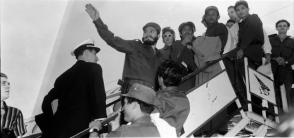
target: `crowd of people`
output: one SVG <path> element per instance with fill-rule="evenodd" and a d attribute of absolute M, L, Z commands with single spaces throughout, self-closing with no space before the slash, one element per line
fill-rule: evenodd
<path fill-rule="evenodd" d="M 184 132 L 183 125 L 188 116 L 190 109 L 189 101 L 185 93 L 192 88 L 197 87 L 211 79 L 222 71 L 220 63 L 210 64 L 221 59 L 225 65 L 230 81 L 245 111 L 247 107 L 246 90 L 244 79 L 245 74 L 244 65 L 244 57 L 248 58 L 249 68 L 256 69 L 263 64 L 271 64 L 274 80 L 278 108 L 282 109 L 282 104 L 280 92 L 280 86 L 284 83 L 288 104 L 294 106 L 294 93 L 293 89 L 294 39 L 286 34 L 290 27 L 290 23 L 284 19 L 277 21 L 276 26 L 277 34 L 268 35 L 263 28 L 263 24 L 258 15 L 249 13 L 249 4 L 244 0 L 236 2 L 234 6 L 228 6 L 229 21 L 225 24 L 219 22 L 220 14 L 216 6 L 210 6 L 206 8 L 201 22 L 207 27 L 205 33 L 201 36 L 195 36 L 196 28 L 193 22 L 184 22 L 177 27 L 181 39 L 176 41 L 175 30 L 169 27 L 161 29 L 160 25 L 154 22 L 146 23 L 143 27 L 143 34 L 142 39 L 126 40 L 114 35 L 103 21 L 98 10 L 91 4 L 86 5 L 85 10 L 92 20 L 100 37 L 110 46 L 116 50 L 125 54 L 125 59 L 122 77 L 123 83 L 121 87 L 121 101 L 114 105 L 123 109 L 121 117 L 123 121 L 120 127 L 108 133 L 107 137 L 160 137 L 161 133 L 156 127 L 151 116 L 152 113 L 159 113 L 159 117 L 174 129 L 175 136 L 179 136 Z M 101 130 L 102 126 L 101 121 L 107 117 L 106 110 L 106 98 L 101 66 L 97 64 L 100 48 L 95 45 L 93 41 L 85 41 L 77 46 L 71 53 L 77 60 L 75 64 L 56 79 L 54 86 L 45 97 L 42 104 L 43 113 L 36 116 L 36 121 L 42 132 L 42 137 L 54 137 L 58 138 L 69 137 L 89 127 L 93 130 Z M 8 107 L 2 99 L 2 78 L 8 77 L 1 73 L 1 129 L 6 128 L 17 136 L 25 133 L 21 112 L 17 109 Z M 12 119 L 13 125 L 2 124 L 3 119 L 10 110 L 16 115 Z M 156 43 L 161 36 L 164 44 L 163 49 L 156 49 Z M 184 82 L 182 82 L 183 76 L 202 70 Z M 57 110 L 53 112 L 51 104 L 54 100 L 58 100 Z M 84 137 L 97 136 L 97 131 L 92 131 Z M 209 130 L 216 126 L 210 126 Z M 265 62 L 261 61 L 264 57 Z"/>

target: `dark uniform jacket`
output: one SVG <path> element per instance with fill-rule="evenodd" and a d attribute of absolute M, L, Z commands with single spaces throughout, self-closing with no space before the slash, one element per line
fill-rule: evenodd
<path fill-rule="evenodd" d="M 158 91 L 156 97 L 158 98 L 159 102 L 157 106 L 160 113 L 160 117 L 164 119 L 166 121 L 172 126 L 176 128 L 177 134 L 179 134 L 189 114 L 190 110 L 190 106 L 189 101 L 187 97 L 183 91 L 178 90 L 178 88 L 176 87 L 168 87 L 168 88 Z"/>
<path fill-rule="evenodd" d="M 185 75 L 191 73 L 197 69 L 196 65 L 194 61 L 194 54 L 192 50 L 187 48 L 187 46 L 182 45 L 180 40 L 176 40 L 172 45 L 168 47 L 164 47 L 164 48 L 160 50 L 162 56 L 164 60 L 168 60 L 165 58 L 168 57 L 168 59 L 172 60 L 178 63 L 178 64 L 182 64 L 186 68 L 186 72 Z M 189 79 L 184 82 L 182 82 L 180 86 L 179 86 L 181 90 L 186 91 L 194 87 L 195 87 L 195 76 Z"/>
<path fill-rule="evenodd" d="M 154 50 L 151 46 L 147 45 L 145 45 L 139 40 L 125 40 L 119 37 L 115 36 L 114 35 L 103 22 L 100 18 L 93 22 L 94 23 L 101 38 L 109 45 L 118 51 L 125 53 L 125 60 L 123 72 L 123 78 L 127 78 L 127 79 L 144 81 L 154 87 L 155 85 L 155 78 L 158 66 L 162 62 L 161 60 L 160 51 L 159 53 L 157 49 Z"/>
<path fill-rule="evenodd" d="M 290 36 L 286 37 L 282 42 L 277 34 L 274 34 L 269 36 L 270 42 L 272 46 L 272 58 L 281 57 L 285 59 L 288 63 L 288 66 L 294 64 L 294 39 L 290 38 Z"/>
<path fill-rule="evenodd" d="M 106 98 L 104 84 L 102 76 L 102 69 L 100 65 L 95 63 L 90 63 L 79 60 L 69 69 L 56 79 L 54 87 L 48 94 L 44 99 L 42 106 L 43 111 L 46 116 L 47 114 L 47 124 L 41 124 L 41 126 L 45 126 L 45 128 L 41 129 L 45 135 L 42 137 L 70 137 L 84 129 L 88 128 L 89 123 L 95 119 L 102 118 L 106 118 Z M 51 106 L 50 108 L 51 103 L 54 99 L 58 99 L 58 107 L 56 113 L 52 116 Z M 40 121 L 36 120 L 37 124 Z"/>
<path fill-rule="evenodd" d="M 242 49 L 243 49 L 244 53 L 245 56 L 248 57 L 249 62 L 252 61 L 257 66 L 261 65 L 262 61 L 262 57 L 264 54 L 262 47 L 262 46 L 264 42 L 264 35 L 263 30 L 262 23 L 260 19 L 256 14 L 252 14 L 239 23 L 239 33 L 238 31 L 239 36 L 239 40 L 237 46 L 238 47 Z"/>
<path fill-rule="evenodd" d="M 294 39 L 290 38 L 289 36 L 287 37 L 282 41 L 280 39 L 278 35 L 276 34 L 274 34 L 269 36 L 270 42 L 272 46 L 272 58 L 282 57 L 287 62 L 289 62 L 284 66 L 278 65 L 278 63 L 274 60 L 271 61 L 272 65 L 271 65 L 275 80 L 280 84 L 283 83 L 287 84 L 288 87 L 291 87 L 291 84 L 293 81 L 292 73 L 293 74 L 291 66 L 292 65 L 294 64 Z"/>
<path fill-rule="evenodd" d="M 108 137 L 160 137 L 157 127 L 151 122 L 151 119 L 149 115 L 147 115 L 140 118 L 134 122 L 130 125 L 123 125 L 114 131 L 110 132 L 107 136 Z"/>
<path fill-rule="evenodd" d="M 187 46 L 184 46 L 182 45 L 180 40 L 175 41 L 172 45 L 171 48 L 170 58 L 174 61 L 175 61 L 180 64 L 182 64 L 183 61 L 185 65 L 186 63 L 187 72 L 189 73 L 193 72 L 196 68 L 196 65 L 194 61 L 194 55 L 193 51 L 187 48 Z"/>
<path fill-rule="evenodd" d="M 215 23 L 207 27 L 207 29 L 205 35 L 211 37 L 217 37 L 217 35 L 220 39 L 222 44 L 221 50 L 221 54 L 223 53 L 224 47 L 226 44 L 228 35 L 228 31 L 225 25 L 221 23 Z"/>
<path fill-rule="evenodd" d="M 166 46 L 166 45 L 161 49 L 158 51 L 161 53 L 162 57 L 163 60 L 167 60 L 171 59 L 171 54 L 170 54 L 172 49 L 171 46 Z"/>

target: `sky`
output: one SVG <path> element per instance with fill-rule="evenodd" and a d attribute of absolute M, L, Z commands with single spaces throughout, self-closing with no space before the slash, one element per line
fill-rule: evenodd
<path fill-rule="evenodd" d="M 8 105 L 16 107 L 22 110 L 25 118 L 29 118 L 41 112 L 40 107 L 43 98 L 53 86 L 55 79 L 61 74 L 75 63 L 75 58 L 70 55 L 70 52 L 81 42 L 89 38 L 93 39 L 96 45 L 102 49 L 98 55 L 103 71 L 104 82 L 107 90 L 116 86 L 117 80 L 121 77 L 124 60 L 124 54 L 117 51 L 110 47 L 99 37 L 93 23 L 84 10 L 84 5 L 90 2 L 99 10 L 102 19 L 114 34 L 128 40 L 141 39 L 143 33 L 142 28 L 146 23 L 151 21 L 159 23 L 163 29 L 163 27 L 169 26 L 177 31 L 178 27 L 182 22 L 191 21 L 195 23 L 196 27 L 196 36 L 203 34 L 206 28 L 200 22 L 204 12 L 205 8 L 212 5 L 217 6 L 220 12 L 220 18 L 219 22 L 225 23 L 228 19 L 227 12 L 227 7 L 234 4 L 236 0 L 143 0 L 95 0 L 91 1 L 81 0 L 1 0 L 1 71 L 8 75 L 11 85 L 11 96 L 7 101 Z M 265 29 L 268 34 L 276 33 L 275 24 L 279 19 L 287 19 L 292 25 L 294 22 L 294 0 L 248 0 L 251 13 L 258 14 L 262 21 Z M 294 36 L 294 28 L 291 26 L 288 34 Z M 159 39 L 157 46 L 159 48 L 163 47 L 162 39 Z M 178 32 L 177 39 L 179 39 Z"/>

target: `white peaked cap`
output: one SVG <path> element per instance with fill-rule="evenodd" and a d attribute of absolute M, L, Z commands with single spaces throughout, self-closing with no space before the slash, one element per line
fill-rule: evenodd
<path fill-rule="evenodd" d="M 84 41 L 76 46 L 71 53 L 72 56 L 75 56 L 75 52 L 80 49 L 93 49 L 97 51 L 98 53 L 100 50 L 100 48 L 96 47 L 94 43 L 94 40 L 92 39 L 88 39 Z"/>

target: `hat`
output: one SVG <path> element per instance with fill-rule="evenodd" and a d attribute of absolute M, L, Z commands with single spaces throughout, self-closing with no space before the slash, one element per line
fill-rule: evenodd
<path fill-rule="evenodd" d="M 181 24 L 180 25 L 178 29 L 179 33 L 181 34 L 182 29 L 186 26 L 190 26 L 191 27 L 193 32 L 195 32 L 195 27 L 194 23 L 189 21 L 190 22 L 185 22 Z"/>
<path fill-rule="evenodd" d="M 160 24 L 159 26 L 158 24 L 154 22 L 150 22 L 146 24 L 145 24 L 143 28 L 143 32 L 144 31 L 146 27 L 150 26 L 156 29 L 157 33 L 160 34 L 161 30 Z"/>
<path fill-rule="evenodd" d="M 155 91 L 151 88 L 142 84 L 136 83 L 134 83 L 130 88 L 128 92 L 129 93 L 123 94 L 121 96 L 133 98 L 141 101 L 148 104 L 152 105 L 156 105 L 157 99 L 156 100 L 156 95 Z"/>
<path fill-rule="evenodd" d="M 162 35 L 167 32 L 169 32 L 173 34 L 175 34 L 174 30 L 173 29 L 169 27 L 166 27 L 162 29 Z"/>
<path fill-rule="evenodd" d="M 76 47 L 71 53 L 71 55 L 76 56 L 77 56 L 77 54 L 86 49 L 93 49 L 98 53 L 100 50 L 100 48 L 99 48 L 94 45 L 94 41 L 92 39 L 88 39 L 84 41 L 78 45 Z"/>
<path fill-rule="evenodd" d="M 246 7 L 246 8 L 250 8 L 248 7 L 248 3 L 244 0 L 240 0 L 236 2 L 234 7 L 235 9 L 239 6 L 242 5 Z"/>
<path fill-rule="evenodd" d="M 217 7 L 215 6 L 208 6 L 205 10 L 205 15 L 206 15 L 208 11 L 213 10 L 215 10 L 217 13 L 219 17 L 219 12 Z"/>

